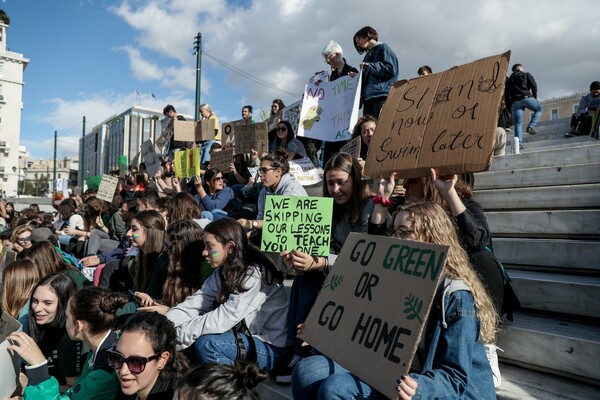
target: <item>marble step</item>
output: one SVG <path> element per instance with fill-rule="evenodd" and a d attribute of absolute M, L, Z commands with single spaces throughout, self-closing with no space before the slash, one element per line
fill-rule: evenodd
<path fill-rule="evenodd" d="M 489 227 L 494 237 L 526 237 L 535 238 L 594 239 L 600 238 L 600 210 L 555 210 L 550 211 L 498 211 L 486 212 Z"/>
<path fill-rule="evenodd" d="M 573 271 L 582 271 L 596 274 L 600 273 L 600 242 L 591 240 L 536 239 L 516 238 L 493 238 L 494 253 L 505 266 L 509 265 L 513 268 L 536 270 L 540 269 L 565 273 L 573 273 Z"/>
<path fill-rule="evenodd" d="M 478 190 L 474 195 L 474 199 L 479 202 L 486 212 L 493 210 L 538 209 L 551 209 L 600 208 L 600 183 L 592 183 L 592 184 L 548 186 L 483 190 Z"/>
<path fill-rule="evenodd" d="M 508 269 L 511 280 L 511 284 L 521 303 L 524 308 L 581 317 L 600 318 L 600 277 L 571 275 L 528 271 L 518 271 Z"/>
<path fill-rule="evenodd" d="M 502 325 L 498 336 L 497 345 L 505 352 L 499 352 L 499 356 L 502 360 L 520 365 L 526 368 L 560 375 L 600 385 L 600 327 L 594 325 L 581 323 L 555 317 L 549 317 L 523 312 L 517 312 L 514 316 L 514 322 Z"/>

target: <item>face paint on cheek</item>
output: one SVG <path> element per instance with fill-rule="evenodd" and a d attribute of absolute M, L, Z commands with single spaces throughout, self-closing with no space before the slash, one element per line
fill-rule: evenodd
<path fill-rule="evenodd" d="M 138 239 L 142 236 L 139 234 L 132 234 L 132 238 L 134 239 Z"/>
<path fill-rule="evenodd" d="M 213 259 L 219 256 L 219 255 L 218 251 L 214 250 L 216 251 L 211 251 L 210 254 L 211 258 L 213 258 Z"/>

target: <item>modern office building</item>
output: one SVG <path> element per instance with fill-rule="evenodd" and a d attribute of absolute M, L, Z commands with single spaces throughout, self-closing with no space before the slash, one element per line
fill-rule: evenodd
<path fill-rule="evenodd" d="M 29 61 L 20 54 L 8 50 L 7 43 L 7 37 L 8 25 L 0 22 L 0 193 L 9 197 L 17 197 L 19 177 L 23 177 L 19 155 L 20 145 L 21 112 L 23 108 L 22 96 L 24 71 Z"/>
<path fill-rule="evenodd" d="M 128 164 L 139 163 L 139 155 L 142 143 L 150 138 L 153 142 L 160 136 L 161 128 L 162 110 L 156 110 L 139 106 L 135 106 L 120 114 L 112 116 L 96 126 L 92 128 L 90 132 L 80 139 L 79 168 L 79 185 L 83 188 L 83 183 L 88 177 L 101 175 L 119 169 L 119 157 L 126 156 Z"/>

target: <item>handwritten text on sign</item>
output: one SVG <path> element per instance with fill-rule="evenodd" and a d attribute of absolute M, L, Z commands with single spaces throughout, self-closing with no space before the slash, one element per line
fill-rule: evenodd
<path fill-rule="evenodd" d="M 389 93 L 374 135 L 369 146 L 369 154 L 363 174 L 371 178 L 386 178 L 394 171 L 399 172 L 399 177 L 406 178 L 425 176 L 429 174 L 430 168 L 436 168 L 439 174 L 444 174 L 482 171 L 489 165 L 494 144 L 498 115 L 510 53 L 508 52 L 456 67 L 441 73 L 395 83 Z"/>
<path fill-rule="evenodd" d="M 235 125 L 235 150 L 236 154 L 249 154 L 253 150 L 257 151 L 259 155 L 268 152 L 268 137 L 267 122 L 263 122 L 259 123 L 245 124 Z"/>
<path fill-rule="evenodd" d="M 194 148 L 189 150 L 179 151 L 175 151 L 174 164 L 174 170 L 176 178 L 182 178 L 196 176 L 200 175 L 200 148 Z"/>
<path fill-rule="evenodd" d="M 398 377 L 408 373 L 422 333 L 446 259 L 447 247 L 411 241 L 354 233 L 350 233 L 305 323 L 302 334 L 303 339 L 390 398 L 396 399 L 395 382 Z"/>
<path fill-rule="evenodd" d="M 96 196 L 98 199 L 109 202 L 112 202 L 114 197 L 118 182 L 119 178 L 110 175 L 104 174 L 102 177 Z"/>
<path fill-rule="evenodd" d="M 305 253 L 313 255 L 325 256 L 329 254 L 330 245 L 333 198 L 317 198 L 298 196 L 279 196 L 271 195 L 266 197 L 266 202 L 263 220 L 263 227 L 261 245 L 261 250 L 272 252 L 290 251 L 296 249 Z"/>
<path fill-rule="evenodd" d="M 350 139 L 352 129 L 357 121 L 360 93 L 361 75 L 357 74 L 354 78 L 345 76 L 331 82 L 322 82 L 318 85 L 310 83 L 306 85 L 303 99 L 302 108 L 298 130 L 298 135 L 328 141 L 344 141 Z"/>

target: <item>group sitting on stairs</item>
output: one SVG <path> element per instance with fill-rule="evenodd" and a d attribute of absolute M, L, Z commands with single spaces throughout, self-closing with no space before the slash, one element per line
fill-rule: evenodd
<path fill-rule="evenodd" d="M 582 97 L 577 112 L 571 116 L 570 130 L 564 134 L 568 138 L 576 136 L 590 135 L 594 127 L 596 127 L 599 119 L 600 101 L 600 81 L 593 81 L 590 85 L 590 92 Z"/>

